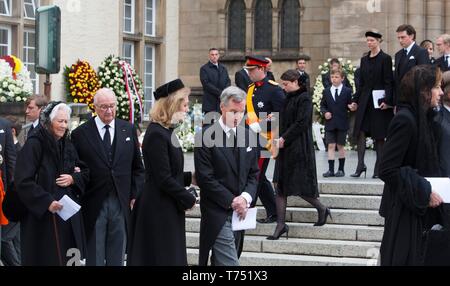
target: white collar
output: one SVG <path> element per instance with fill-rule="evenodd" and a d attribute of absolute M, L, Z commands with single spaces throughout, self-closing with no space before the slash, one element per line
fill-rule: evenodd
<path fill-rule="evenodd" d="M 219 65 L 219 63 L 216 63 L 216 64 L 210 61 L 210 63 L 218 67 Z"/>
<path fill-rule="evenodd" d="M 221 127 L 224 131 L 226 134 L 228 138 L 229 135 L 229 131 L 232 130 L 233 130 L 236 135 L 236 129 L 237 129 L 236 127 L 232 128 L 228 127 L 223 121 L 223 117 L 221 116 L 218 121 L 219 121 L 219 123 Z"/>
<path fill-rule="evenodd" d="M 39 119 L 36 119 L 32 124 L 34 129 L 35 128 L 36 128 L 39 123 Z"/>
<path fill-rule="evenodd" d="M 446 110 L 450 112 L 450 107 L 445 104 L 443 105 L 445 109 L 448 109 Z"/>
<path fill-rule="evenodd" d="M 338 87 L 334 86 L 332 86 L 333 89 L 337 89 L 340 94 L 341 89 L 342 91 L 343 86 L 342 82 Z"/>
<path fill-rule="evenodd" d="M 406 48 L 407 52 L 407 56 L 409 54 L 412 48 L 415 44 L 414 40 L 411 45 Z"/>
<path fill-rule="evenodd" d="M 96 125 L 98 129 L 99 130 L 103 130 L 103 129 L 106 125 L 106 124 L 102 122 L 100 118 L 98 116 L 94 118 Z M 113 119 L 113 121 L 109 124 L 110 128 L 110 129 L 114 129 L 115 127 L 115 119 Z"/>

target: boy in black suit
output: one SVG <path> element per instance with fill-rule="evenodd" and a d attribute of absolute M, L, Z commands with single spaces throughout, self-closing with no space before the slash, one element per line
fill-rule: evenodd
<path fill-rule="evenodd" d="M 325 139 L 328 146 L 328 154 L 329 170 L 322 175 L 325 177 L 344 177 L 345 175 L 344 169 L 345 161 L 345 147 L 347 132 L 349 128 L 349 124 L 347 114 L 347 109 L 354 111 L 355 107 L 351 104 L 352 98 L 352 90 L 349 88 L 344 86 L 343 83 L 345 76 L 344 72 L 340 69 L 332 69 L 330 75 L 332 86 L 324 90 L 321 102 L 321 113 L 324 114 L 326 120 L 325 125 Z M 336 144 L 339 152 L 339 168 L 337 174 L 334 173 L 335 154 Z"/>

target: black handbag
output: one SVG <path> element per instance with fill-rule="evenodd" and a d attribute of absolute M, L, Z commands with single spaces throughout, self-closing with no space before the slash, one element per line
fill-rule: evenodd
<path fill-rule="evenodd" d="M 26 207 L 21 200 L 16 190 L 14 182 L 13 182 L 6 192 L 5 195 L 2 206 L 3 211 L 8 220 L 14 222 L 20 222 L 26 215 L 28 211 Z"/>
<path fill-rule="evenodd" d="M 439 227 L 435 227 L 425 232 L 424 239 L 424 266 L 450 266 L 450 204 L 444 204 L 439 207 L 440 218 L 439 219 Z"/>

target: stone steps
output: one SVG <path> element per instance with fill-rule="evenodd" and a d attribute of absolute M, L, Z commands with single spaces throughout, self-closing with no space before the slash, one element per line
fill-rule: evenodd
<path fill-rule="evenodd" d="M 376 259 L 351 258 L 333 257 L 314 256 L 306 255 L 294 255 L 270 253 L 243 252 L 240 258 L 240 265 L 243 266 L 312 266 L 371 266 L 376 264 Z M 189 265 L 198 265 L 198 249 L 194 249 L 188 248 L 187 251 Z"/>
<path fill-rule="evenodd" d="M 384 225 L 384 219 L 380 217 L 377 210 L 364 210 L 342 209 L 331 209 L 332 220 L 328 217 L 327 223 L 331 224 L 352 225 L 379 226 Z M 286 222 L 313 223 L 317 221 L 317 211 L 312 208 L 308 208 L 288 207 L 286 211 Z M 191 211 L 186 213 L 186 217 L 195 217 L 200 218 L 200 208 L 196 207 Z M 265 211 L 263 207 L 258 207 L 258 218 L 262 218 L 266 217 Z"/>
<path fill-rule="evenodd" d="M 354 179 L 350 180 L 346 179 L 345 180 L 327 179 L 322 179 L 318 181 L 319 185 L 319 190 L 320 194 L 329 194 L 352 195 L 362 195 L 381 196 L 383 191 L 384 183 L 380 180 L 370 181 L 358 179 Z"/>
<path fill-rule="evenodd" d="M 342 209 L 365 210 L 378 210 L 381 202 L 381 196 L 377 196 L 349 195 L 325 194 L 321 194 L 320 199 L 321 203 L 331 209 Z M 301 198 L 297 196 L 288 197 L 288 206 L 293 207 L 311 208 L 312 206 L 307 202 Z M 259 199 L 257 205 L 262 205 Z"/>
<path fill-rule="evenodd" d="M 278 240 L 268 240 L 262 236 L 245 236 L 243 252 L 270 253 L 296 255 L 306 255 L 332 257 L 353 258 L 361 258 L 366 259 L 371 258 L 378 253 L 380 244 L 379 242 L 346 241 L 342 240 L 328 240 L 291 238 L 287 239 L 283 237 Z M 186 233 L 186 240 L 187 248 L 198 248 L 199 244 L 199 233 Z"/>
<path fill-rule="evenodd" d="M 292 238 L 317 239 L 339 240 L 356 241 L 369 241 L 380 242 L 383 234 L 383 227 L 375 227 L 352 225 L 339 225 L 327 224 L 321 227 L 315 227 L 310 223 L 295 223 L 289 222 L 289 237 Z M 246 231 L 246 235 L 249 236 L 253 235 L 266 237 L 267 236 L 273 234 L 276 224 L 272 223 L 273 224 L 257 224 L 257 229 Z M 200 229 L 200 218 L 186 218 L 186 232 L 198 233 Z"/>

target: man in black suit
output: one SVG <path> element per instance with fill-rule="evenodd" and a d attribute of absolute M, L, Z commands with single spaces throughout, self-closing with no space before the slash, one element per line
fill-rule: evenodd
<path fill-rule="evenodd" d="M 246 69 L 242 68 L 242 69 L 235 73 L 235 82 L 236 86 L 245 91 L 246 93 L 248 89 L 248 87 L 252 84 L 252 80 L 250 78 Z"/>
<path fill-rule="evenodd" d="M 443 73 L 450 70 L 450 35 L 448 34 L 444 34 L 440 36 L 439 36 L 436 41 L 436 45 L 437 49 L 442 56 L 435 61 L 434 65 L 439 67 Z"/>
<path fill-rule="evenodd" d="M 88 246 L 87 265 L 110 266 L 122 266 L 123 262 L 126 242 L 126 231 L 129 215 L 137 195 L 143 185 L 144 173 L 136 130 L 131 123 L 116 118 L 117 100 L 113 91 L 106 88 L 98 90 L 94 97 L 94 107 L 98 116 L 90 120 L 73 131 L 71 137 L 81 160 L 86 163 L 90 171 L 90 181 L 82 201 L 82 205 Z"/>
<path fill-rule="evenodd" d="M 331 58 L 329 65 L 330 63 L 329 71 L 326 73 L 321 75 L 322 79 L 322 84 L 324 88 L 325 89 L 329 88 L 332 86 L 331 77 L 331 71 L 335 69 L 342 69 L 342 65 L 338 58 Z M 347 88 L 353 89 L 353 88 L 348 79 L 346 74 L 343 82 L 344 86 L 349 87 Z"/>
<path fill-rule="evenodd" d="M 209 51 L 209 62 L 202 66 L 200 70 L 200 79 L 203 87 L 204 95 L 203 93 L 202 111 L 206 114 L 209 112 L 220 112 L 220 95 L 223 90 L 227 87 L 231 85 L 231 81 L 229 77 L 227 69 L 223 65 L 219 63 L 219 57 L 220 57 L 218 49 L 212 47 Z"/>
<path fill-rule="evenodd" d="M 196 147 L 194 153 L 194 158 L 197 182 L 201 190 L 201 199 L 200 203 L 201 211 L 200 242 L 199 265 L 207 266 L 210 250 L 212 250 L 212 265 L 219 266 L 239 266 L 237 247 L 242 246 L 243 232 L 233 232 L 231 223 L 233 211 L 237 213 L 239 217 L 244 218 L 250 205 L 256 196 L 258 168 L 256 148 L 250 148 L 250 132 L 240 124 L 244 115 L 246 102 L 245 92 L 236 87 L 229 87 L 222 92 L 221 99 L 221 107 L 222 115 L 217 122 L 196 136 Z M 216 162 L 223 162 L 221 165 Z"/>
<path fill-rule="evenodd" d="M 25 103 L 26 107 L 26 111 L 25 111 L 27 123 L 28 122 L 32 124 L 25 130 L 26 132 L 26 137 L 22 142 L 23 144 L 26 140 L 38 126 L 39 124 L 39 118 L 40 112 L 44 106 L 45 107 L 48 103 L 47 99 L 44 95 L 40 95 L 36 94 L 29 97 L 27 99 Z"/>
<path fill-rule="evenodd" d="M 16 161 L 16 153 L 14 145 L 11 127 L 7 120 L 0 118 L 0 185 L 1 183 L 0 192 L 0 237 L 2 234 L 2 228 L 7 225 L 7 221 L 3 214 L 2 209 L 2 205 L 4 194 L 4 192 L 7 192 L 13 181 L 13 177 Z M 2 255 L 1 251 L 0 247 L 0 255 Z"/>
<path fill-rule="evenodd" d="M 308 92 L 309 94 L 311 90 L 310 81 L 310 77 L 308 73 L 306 71 L 306 66 L 307 62 L 310 58 L 308 56 L 304 55 L 301 55 L 297 61 L 297 71 L 298 71 L 300 75 L 299 82 L 302 86 L 305 86 Z"/>
<path fill-rule="evenodd" d="M 400 84 L 403 77 L 407 72 L 415 66 L 425 64 L 430 64 L 429 56 L 427 51 L 419 46 L 415 43 L 416 37 L 416 31 L 413 26 L 407 24 L 403 24 L 396 29 L 398 41 L 403 48 L 395 54 L 395 71 L 394 76 L 396 87 L 396 91 L 394 95 L 394 105 L 397 105 L 400 91 Z"/>

